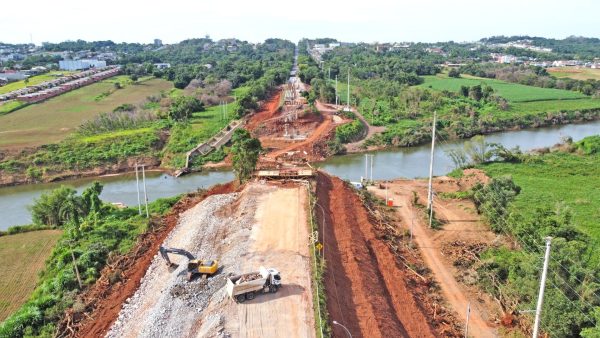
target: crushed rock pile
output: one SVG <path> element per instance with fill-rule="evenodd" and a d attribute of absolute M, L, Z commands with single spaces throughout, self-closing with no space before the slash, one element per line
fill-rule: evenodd
<path fill-rule="evenodd" d="M 250 233 L 253 225 L 256 201 L 261 192 L 250 189 L 245 192 L 211 196 L 181 215 L 180 221 L 162 245 L 186 249 L 199 259 L 216 259 L 219 264 L 219 273 L 205 280 L 198 278 L 188 282 L 186 269 L 187 263 L 186 258 L 172 255 L 172 261 L 180 264 L 174 271 L 170 271 L 161 257 L 157 254 L 142 280 L 139 289 L 123 306 L 117 320 L 108 332 L 107 337 L 137 336 L 150 337 L 178 337 L 185 336 L 190 332 L 196 332 L 211 336 L 228 336 L 223 331 L 223 316 L 215 308 L 228 299 L 225 290 L 226 278 L 230 275 L 240 273 L 239 258 L 247 253 Z M 200 315 L 209 304 L 211 304 L 211 314 Z"/>

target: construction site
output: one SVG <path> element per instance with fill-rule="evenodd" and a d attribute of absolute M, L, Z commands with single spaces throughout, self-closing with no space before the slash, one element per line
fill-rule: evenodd
<path fill-rule="evenodd" d="M 425 182 L 417 181 L 380 182 L 361 192 L 345 181 L 313 168 L 309 163 L 326 157 L 327 143 L 334 135 L 336 126 L 347 122 L 332 107 L 311 111 L 301 94 L 307 88 L 293 75 L 288 83 L 245 122 L 244 127 L 260 140 L 265 150 L 253 179 L 243 185 L 230 183 L 184 197 L 166 217 L 155 219 L 153 229 L 142 236 L 131 253 L 114 261 L 105 268 L 100 280 L 77 300 L 86 311 L 69 310 L 60 326 L 60 337 L 313 337 L 464 337 L 465 308 L 471 299 L 479 300 L 472 306 L 471 335 L 478 337 L 497 337 L 495 324 L 503 319 L 492 301 L 464 286 L 452 257 L 460 259 L 462 247 L 476 248 L 494 240 L 490 234 L 479 232 L 468 238 L 442 237 L 428 232 L 422 213 L 413 205 L 413 194 L 423 199 Z M 464 207 L 439 204 L 451 224 L 455 216 L 463 220 L 455 226 L 464 228 L 478 226 L 477 216 L 471 215 L 472 222 L 450 212 Z M 441 180 L 435 182 L 437 188 L 460 189 L 460 183 Z M 382 206 L 377 197 L 391 201 L 393 207 Z M 317 305 L 317 299 L 325 299 L 324 305 Z"/>

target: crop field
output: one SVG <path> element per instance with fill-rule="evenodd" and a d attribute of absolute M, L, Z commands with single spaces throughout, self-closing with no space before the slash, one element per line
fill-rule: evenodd
<path fill-rule="evenodd" d="M 481 167 L 490 177 L 496 177 L 504 175 L 511 175 L 516 184 L 522 188 L 514 203 L 514 207 L 526 215 L 532 215 L 536 207 L 546 206 L 552 208 L 562 205 L 572 212 L 574 224 L 581 230 L 591 236 L 596 241 L 600 240 L 600 228 L 597 223 L 600 218 L 600 179 L 600 154 L 583 156 L 573 154 L 553 153 L 544 155 L 542 163 L 493 163 Z"/>
<path fill-rule="evenodd" d="M 13 82 L 6 85 L 0 87 L 0 94 L 4 94 L 9 92 L 23 88 L 27 86 L 31 86 L 36 85 L 43 82 L 53 80 L 57 78 L 61 75 L 70 75 L 76 72 L 64 71 L 52 71 L 47 73 L 35 76 L 30 77 L 27 85 L 24 80 Z"/>
<path fill-rule="evenodd" d="M 445 75 L 440 74 L 435 76 L 424 76 L 425 81 L 419 87 L 430 88 L 437 90 L 445 90 L 457 92 L 463 86 L 488 85 L 492 87 L 499 95 L 512 102 L 525 102 L 555 100 L 564 100 L 590 98 L 578 92 L 556 89 L 528 86 L 491 79 L 477 78 L 472 77 L 466 78 L 450 78 Z"/>
<path fill-rule="evenodd" d="M 584 80 L 591 79 L 600 80 L 600 69 L 582 68 L 551 68 L 547 69 L 550 74 L 558 78 L 570 78 L 580 80 Z"/>
<path fill-rule="evenodd" d="M 127 84 L 127 77 L 119 76 L 69 92 L 40 103 L 31 105 L 0 117 L 0 148 L 18 148 L 46 144 L 60 141 L 66 137 L 84 121 L 93 117 L 99 113 L 111 111 L 118 106 L 125 103 L 137 104 L 141 102 L 148 96 L 157 94 L 164 90 L 172 89 L 172 83 L 162 79 L 151 79 L 135 84 Z M 114 90 L 115 80 L 127 85 L 122 89 Z"/>
<path fill-rule="evenodd" d="M 28 299 L 36 284 L 38 279 L 38 274 L 44 267 L 45 260 L 48 258 L 53 247 L 61 235 L 61 231 L 57 230 L 42 230 L 0 237 L 0 266 L 2 266 L 2 272 L 0 275 L 0 322 L 4 320 L 9 314 L 16 310 Z"/>

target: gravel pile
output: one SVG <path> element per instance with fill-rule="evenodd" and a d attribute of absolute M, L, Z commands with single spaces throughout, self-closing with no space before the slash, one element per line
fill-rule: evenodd
<path fill-rule="evenodd" d="M 180 264 L 174 271 L 169 271 L 163 259 L 157 254 L 142 281 L 138 290 L 123 306 L 118 318 L 109 331 L 107 337 L 137 336 L 148 337 L 178 337 L 185 336 L 190 332 L 198 332 L 205 336 L 229 336 L 223 330 L 223 316 L 217 311 L 219 304 L 229 300 L 225 290 L 226 278 L 230 275 L 240 273 L 239 258 L 247 252 L 250 233 L 253 225 L 256 199 L 259 193 L 248 189 L 243 194 L 238 193 L 210 196 L 201 203 L 182 214 L 179 223 L 169 235 L 163 245 L 187 250 L 199 259 L 214 259 L 218 261 L 220 270 L 216 275 L 205 280 L 197 278 L 188 283 L 186 269 L 188 261 L 184 257 L 171 255 L 173 261 Z M 211 303 L 211 313 L 200 314 Z"/>

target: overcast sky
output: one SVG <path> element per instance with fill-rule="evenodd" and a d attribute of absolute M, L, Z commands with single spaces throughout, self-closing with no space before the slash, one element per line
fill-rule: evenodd
<path fill-rule="evenodd" d="M 214 39 L 234 37 L 255 42 L 272 36 L 296 41 L 303 37 L 331 37 L 350 42 L 435 41 L 471 41 L 494 35 L 526 35 L 562 38 L 572 35 L 600 37 L 600 0 L 454 0 L 364 0 L 360 1 L 304 0 L 295 1 L 283 0 L 181 0 L 159 1 L 121 0 L 85 1 L 77 0 L 22 0 L 18 1 L 2 1 L 0 8 L 0 41 L 11 43 L 33 42 L 39 44 L 43 41 L 57 42 L 67 40 L 112 40 L 116 42 L 150 42 L 155 38 L 162 39 L 164 43 L 173 43 L 187 38 L 202 37 L 207 34 Z"/>

